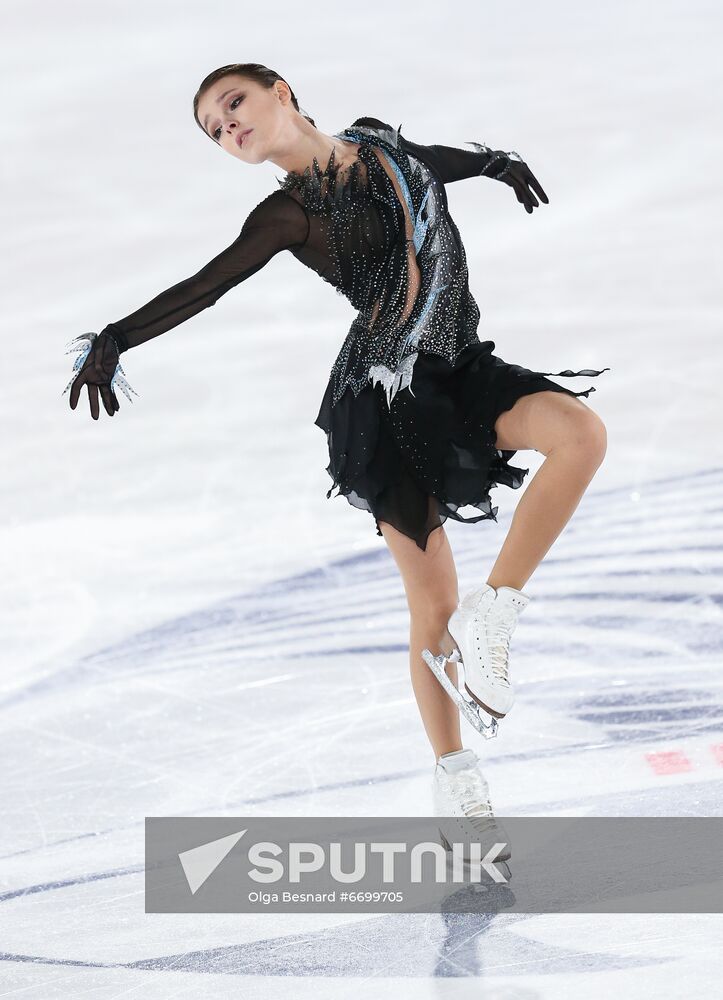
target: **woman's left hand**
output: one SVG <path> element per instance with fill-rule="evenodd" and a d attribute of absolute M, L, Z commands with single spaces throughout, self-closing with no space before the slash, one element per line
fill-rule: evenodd
<path fill-rule="evenodd" d="M 535 193 L 543 203 L 548 204 L 549 199 L 527 164 L 520 158 L 515 158 L 520 154 L 508 154 L 511 158 L 504 172 L 496 178 L 511 186 L 515 192 L 518 200 L 525 208 L 529 215 L 535 207 L 539 207 L 539 202 L 535 196 Z"/>

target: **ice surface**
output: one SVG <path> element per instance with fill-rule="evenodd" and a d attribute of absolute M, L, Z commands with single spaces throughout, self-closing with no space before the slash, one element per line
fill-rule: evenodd
<path fill-rule="evenodd" d="M 598 387 L 586 401 L 608 425 L 608 455 L 573 518 L 525 589 L 534 597 L 513 638 L 519 700 L 495 742 L 464 736 L 481 753 L 498 815 L 721 815 L 723 767 L 723 457 L 720 444 L 720 129 L 720 12 L 707 2 L 453 7 L 445 19 L 434 4 L 354 4 L 333 18 L 282 0 L 272 11 L 222 3 L 31 3 L 6 5 L 2 49 L 4 156 L 3 436 L 1 635 L 0 997 L 293 997 L 656 998 L 718 996 L 722 917 L 699 915 L 163 915 L 143 913 L 143 824 L 145 815 L 424 815 L 430 813 L 432 758 L 408 680 L 406 603 L 395 566 L 369 515 L 327 493 L 325 438 L 313 424 L 331 363 L 352 318 L 351 307 L 286 254 L 203 314 L 128 355 L 124 367 L 140 398 L 94 423 L 84 397 L 75 413 L 61 396 L 73 359 L 62 352 L 69 338 L 125 315 L 198 268 L 236 237 L 246 213 L 276 185 L 279 168 L 240 165 L 203 138 L 191 117 L 191 96 L 208 70 L 236 60 L 263 61 L 288 77 L 302 105 L 329 135 L 364 113 L 387 119 L 415 141 L 462 145 L 470 139 L 521 152 L 551 201 L 528 217 L 508 188 L 485 179 L 450 185 L 447 195 L 466 247 L 483 334 L 506 360 L 542 370 L 611 367 L 596 380 L 564 380 L 565 385 Z M 463 590 L 486 578 L 520 494 L 501 488 L 499 524 L 447 525 Z M 542 457 L 526 451 L 518 457 L 533 477 Z"/>

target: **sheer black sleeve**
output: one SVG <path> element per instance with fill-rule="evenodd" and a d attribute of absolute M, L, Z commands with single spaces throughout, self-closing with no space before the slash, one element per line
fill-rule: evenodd
<path fill-rule="evenodd" d="M 510 154 L 501 150 L 494 150 L 482 143 L 469 142 L 476 149 L 470 150 L 437 144 L 425 145 L 413 142 L 401 135 L 401 125 L 399 131 L 399 142 L 404 151 L 420 159 L 431 167 L 445 184 L 475 176 L 482 175 L 501 180 L 508 170 L 511 158 L 518 157 L 516 153 Z M 392 129 L 391 125 L 372 117 L 363 117 L 356 120 L 352 125 L 369 125 L 376 128 Z"/>
<path fill-rule="evenodd" d="M 229 290 L 265 266 L 281 250 L 304 245 L 308 235 L 309 223 L 305 209 L 297 200 L 281 191 L 274 191 L 250 212 L 237 239 L 195 274 L 165 290 L 139 309 L 122 319 L 108 325 L 100 332 L 112 334 L 121 352 L 158 336 L 212 305 Z"/>
<path fill-rule="evenodd" d="M 509 154 L 500 150 L 494 150 L 481 143 L 469 143 L 477 148 L 469 150 L 437 144 L 425 145 L 415 143 L 403 137 L 402 141 L 406 151 L 428 163 L 436 172 L 445 184 L 479 175 L 489 176 L 494 179 L 500 179 L 507 171 L 510 160 Z"/>
<path fill-rule="evenodd" d="M 513 189 L 519 202 L 529 214 L 542 203 L 549 204 L 549 198 L 528 165 L 516 151 L 493 150 L 481 143 L 469 142 L 476 150 L 470 151 L 448 146 L 416 144 L 400 136 L 400 144 L 407 154 L 422 161 L 433 170 L 444 184 L 474 176 L 487 176 L 503 182 Z"/>

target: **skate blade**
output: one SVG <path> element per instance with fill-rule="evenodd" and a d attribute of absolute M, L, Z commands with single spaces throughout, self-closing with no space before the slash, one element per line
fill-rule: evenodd
<path fill-rule="evenodd" d="M 487 719 L 483 716 L 481 707 L 476 701 L 466 699 L 447 674 L 444 668 L 447 662 L 461 663 L 459 650 L 455 648 L 449 656 L 442 654 L 435 657 L 428 648 L 422 651 L 423 658 L 447 693 L 457 705 L 462 715 L 484 738 L 489 739 L 497 736 L 498 724 L 497 719 L 489 712 Z"/>
<path fill-rule="evenodd" d="M 504 718 L 506 713 L 499 713 L 493 710 L 488 706 L 479 700 L 475 694 L 470 690 L 465 681 L 464 686 L 466 690 L 475 703 L 480 706 L 481 709 L 494 718 L 500 720 Z"/>

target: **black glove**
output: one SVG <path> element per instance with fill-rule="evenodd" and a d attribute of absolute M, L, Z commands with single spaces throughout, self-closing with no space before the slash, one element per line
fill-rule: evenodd
<path fill-rule="evenodd" d="M 62 394 L 63 395 L 70 390 L 70 408 L 75 410 L 83 384 L 87 385 L 91 414 L 94 420 L 98 420 L 100 414 L 98 396 L 99 390 L 108 415 L 113 416 L 120 407 L 115 391 L 117 385 L 132 403 L 132 398 L 128 390 L 139 396 L 128 382 L 119 361 L 119 350 L 115 338 L 109 333 L 102 332 L 98 334 L 92 332 L 80 335 L 70 342 L 66 353 L 81 352 L 74 362 L 74 374 Z"/>
<path fill-rule="evenodd" d="M 532 187 L 543 203 L 549 204 L 549 199 L 532 172 L 517 152 L 494 151 L 483 144 L 472 142 L 467 142 L 481 152 L 492 154 L 491 158 L 482 170 L 480 175 L 485 175 L 504 182 L 513 188 L 519 201 L 525 208 L 528 213 L 532 213 L 534 207 L 540 207 Z"/>

